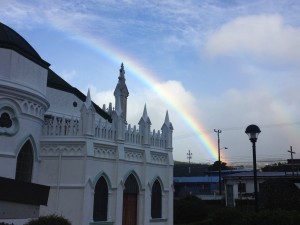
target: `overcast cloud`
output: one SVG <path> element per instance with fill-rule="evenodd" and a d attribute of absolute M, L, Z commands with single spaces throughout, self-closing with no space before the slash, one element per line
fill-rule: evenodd
<path fill-rule="evenodd" d="M 86 93 L 90 87 L 92 99 L 101 106 L 114 101 L 113 92 L 117 82 L 118 72 L 122 60 L 125 65 L 127 83 L 130 94 L 128 101 L 128 122 L 137 125 L 146 103 L 149 116 L 152 122 L 152 129 L 160 130 L 167 110 L 174 127 L 174 158 L 185 162 L 188 149 L 193 152 L 193 162 L 213 162 L 215 159 L 193 131 L 184 123 L 176 109 L 165 99 L 132 75 L 131 64 L 126 62 L 126 57 L 116 63 L 110 55 L 104 53 L 89 40 L 102 40 L 124 53 L 131 56 L 138 65 L 151 71 L 156 77 L 157 85 L 168 92 L 174 101 L 191 116 L 195 116 L 203 128 L 203 133 L 217 145 L 214 129 L 222 129 L 221 143 L 229 149 L 221 156 L 229 162 L 251 161 L 250 143 L 244 132 L 247 125 L 254 123 L 260 126 L 262 131 L 258 143 L 258 158 L 271 161 L 279 158 L 284 159 L 290 157 L 286 152 L 292 144 L 297 153 L 295 157 L 300 158 L 299 119 L 300 106 L 299 102 L 300 68 L 300 2 L 291 0 L 275 1 L 270 0 L 260 1 L 226 1 L 218 0 L 160 1 L 132 0 L 124 1 L 98 0 L 90 1 L 2 0 L 0 4 L 0 21 L 15 29 L 36 49 L 43 59 L 51 63 L 51 68 L 74 86 Z"/>

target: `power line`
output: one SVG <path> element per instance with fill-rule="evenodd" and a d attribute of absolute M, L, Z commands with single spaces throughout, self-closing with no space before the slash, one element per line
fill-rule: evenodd
<path fill-rule="evenodd" d="M 288 126 L 299 126 L 300 124 L 300 122 L 293 122 L 291 123 L 284 123 L 272 124 L 260 125 L 260 127 L 265 128 L 281 127 Z M 198 135 L 194 133 L 189 133 L 191 134 L 186 134 L 180 135 L 173 137 L 173 141 L 174 141 L 191 137 L 196 136 Z M 223 128 L 220 130 L 225 131 L 230 131 L 245 130 L 245 127 L 226 127 L 228 128 Z M 201 133 L 203 134 L 197 134 L 201 136 L 204 134 L 210 134 L 214 133 L 213 129 L 209 130 L 205 130 Z"/>

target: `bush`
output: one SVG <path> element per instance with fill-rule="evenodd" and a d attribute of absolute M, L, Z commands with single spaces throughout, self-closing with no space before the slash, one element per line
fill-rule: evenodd
<path fill-rule="evenodd" d="M 32 219 L 27 223 L 23 225 L 71 225 L 71 222 L 63 217 L 61 216 L 53 215 L 49 215 L 47 216 L 42 216 L 37 219 Z"/>
<path fill-rule="evenodd" d="M 0 225 L 14 225 L 12 224 L 2 222 L 0 222 Z"/>
<path fill-rule="evenodd" d="M 277 210 L 265 210 L 267 211 L 263 211 L 259 212 L 256 216 L 254 216 L 255 219 L 254 224 L 263 225 L 298 225 L 300 220 L 300 217 L 299 212 L 295 211 Z"/>
<path fill-rule="evenodd" d="M 212 225 L 235 225 L 236 221 L 242 218 L 242 213 L 238 210 L 234 208 L 224 208 L 214 213 L 212 217 Z M 244 223 L 239 223 L 242 224 Z"/>
<path fill-rule="evenodd" d="M 300 207 L 300 192 L 299 190 L 294 183 L 294 181 L 286 179 L 272 179 L 274 180 L 269 180 L 263 183 L 262 189 L 260 193 L 260 200 L 262 207 L 266 208 L 267 209 L 283 209 L 288 210 L 299 209 Z"/>
<path fill-rule="evenodd" d="M 208 211 L 204 201 L 203 201 L 197 197 L 192 195 L 191 195 L 182 199 L 174 201 L 174 224 L 185 224 L 194 222 L 199 221 L 201 221 L 207 217 L 208 213 Z"/>
<path fill-rule="evenodd" d="M 211 225 L 299 225 L 300 217 L 299 212 L 295 211 L 277 210 L 264 210 L 257 213 L 253 212 L 248 212 L 246 213 L 234 208 L 228 208 L 218 212 L 213 215 Z"/>

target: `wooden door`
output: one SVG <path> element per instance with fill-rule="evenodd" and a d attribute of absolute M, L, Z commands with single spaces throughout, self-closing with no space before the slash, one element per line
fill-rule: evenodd
<path fill-rule="evenodd" d="M 137 225 L 137 194 L 133 193 L 124 193 L 123 198 L 123 214 L 122 225 Z"/>

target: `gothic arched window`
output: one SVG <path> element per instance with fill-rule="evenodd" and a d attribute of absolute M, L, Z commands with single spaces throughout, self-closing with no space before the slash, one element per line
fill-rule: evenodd
<path fill-rule="evenodd" d="M 108 188 L 107 183 L 104 177 L 101 177 L 97 182 L 96 184 L 94 198 L 93 221 L 107 221 L 108 195 Z"/>
<path fill-rule="evenodd" d="M 31 182 L 32 176 L 33 164 L 34 158 L 32 145 L 30 141 L 28 140 L 23 146 L 20 151 L 17 158 L 17 162 L 15 179 L 18 180 L 26 182 Z"/>
<path fill-rule="evenodd" d="M 151 217 L 154 218 L 161 218 L 162 216 L 162 194 L 160 182 L 157 179 L 152 186 L 151 204 Z"/>

